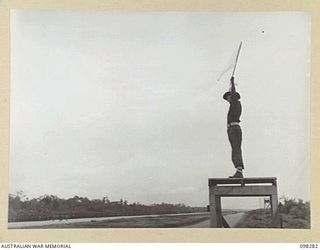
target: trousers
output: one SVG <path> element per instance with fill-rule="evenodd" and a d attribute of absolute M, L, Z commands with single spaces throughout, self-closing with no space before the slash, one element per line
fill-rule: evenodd
<path fill-rule="evenodd" d="M 234 126 L 229 126 L 227 130 L 229 142 L 230 142 L 232 150 L 231 157 L 235 168 L 240 167 L 244 168 L 244 164 L 243 163 L 241 146 L 242 140 L 242 131 L 240 126 L 238 125 L 232 125 Z"/>

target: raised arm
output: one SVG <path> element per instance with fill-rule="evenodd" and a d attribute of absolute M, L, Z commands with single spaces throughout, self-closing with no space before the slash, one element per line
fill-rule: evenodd
<path fill-rule="evenodd" d="M 231 100 L 233 101 L 237 101 L 238 99 L 235 87 L 234 81 L 234 77 L 232 76 L 230 80 L 231 87 L 230 88 L 231 96 Z"/>
<path fill-rule="evenodd" d="M 231 94 L 234 95 L 236 91 L 234 81 L 234 77 L 232 76 L 230 80 L 231 87 L 230 90 Z"/>

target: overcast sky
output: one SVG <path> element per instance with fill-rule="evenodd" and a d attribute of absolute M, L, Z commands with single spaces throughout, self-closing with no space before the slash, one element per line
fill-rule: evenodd
<path fill-rule="evenodd" d="M 221 96 L 228 90 L 231 70 L 222 75 L 233 60 L 241 40 L 243 44 L 235 78 L 237 90 L 241 93 L 242 108 L 241 125 L 243 132 L 243 154 L 246 177 L 278 177 L 278 194 L 309 200 L 309 84 L 310 16 L 302 12 L 237 13 L 230 12 L 100 12 L 36 11 L 14 10 L 11 17 L 12 44 L 11 121 L 11 142 L 10 193 L 22 190 L 31 198 L 50 193 L 66 199 L 75 195 L 98 199 L 108 195 L 110 200 L 124 199 L 145 204 L 164 202 L 192 205 L 208 205 L 208 178 L 226 177 L 234 173 L 229 142 L 226 131 L 226 117 L 229 105 Z M 225 202 L 225 206 L 245 206 L 246 202 L 234 200 Z"/>

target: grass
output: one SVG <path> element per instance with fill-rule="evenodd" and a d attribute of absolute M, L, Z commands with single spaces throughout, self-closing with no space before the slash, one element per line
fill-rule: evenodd
<path fill-rule="evenodd" d="M 293 228 L 306 229 L 310 229 L 310 221 L 306 220 L 307 219 L 298 218 L 292 215 L 282 214 L 283 228 Z"/>
<path fill-rule="evenodd" d="M 236 227 L 241 228 L 272 228 L 272 218 L 270 209 L 256 209 L 258 210 L 254 210 L 247 212 L 247 213 L 244 217 L 236 226 Z M 309 229 L 310 227 L 310 221 L 307 220 L 296 216 L 291 214 L 287 214 L 281 213 L 282 227 L 283 228 Z"/>

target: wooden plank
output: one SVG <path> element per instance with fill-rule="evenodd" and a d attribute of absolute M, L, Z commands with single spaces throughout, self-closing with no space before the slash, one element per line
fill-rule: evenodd
<path fill-rule="evenodd" d="M 235 196 L 233 197 L 240 196 L 266 196 L 277 195 L 277 190 L 276 186 L 259 186 L 255 185 L 257 186 L 214 186 L 210 187 L 210 194 L 212 194 L 216 196 L 226 197 L 230 197 Z"/>
<path fill-rule="evenodd" d="M 249 184 L 271 184 L 276 186 L 277 177 L 255 177 L 253 178 L 209 178 L 208 182 L 209 186 L 209 187 L 216 186 L 220 184 L 238 184 L 242 185 Z"/>

